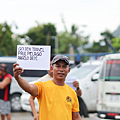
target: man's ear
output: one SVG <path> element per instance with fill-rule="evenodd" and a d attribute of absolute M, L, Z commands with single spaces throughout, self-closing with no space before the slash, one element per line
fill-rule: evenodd
<path fill-rule="evenodd" d="M 51 64 L 50 69 L 52 73 L 53 71 L 53 66 Z"/>
<path fill-rule="evenodd" d="M 70 72 L 71 68 L 69 66 L 68 74 Z"/>

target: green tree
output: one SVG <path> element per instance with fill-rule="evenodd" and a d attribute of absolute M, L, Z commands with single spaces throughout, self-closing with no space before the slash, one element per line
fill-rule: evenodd
<path fill-rule="evenodd" d="M 58 38 L 59 42 L 58 46 L 59 44 L 59 53 L 64 54 L 70 53 L 69 52 L 69 44 L 74 44 L 77 48 L 79 45 L 79 41 L 77 37 L 67 32 L 61 32 L 60 34 L 59 32 Z"/>
<path fill-rule="evenodd" d="M 16 43 L 17 45 L 16 41 L 18 40 L 13 40 L 12 36 L 13 34 L 13 32 L 11 30 L 11 26 L 9 26 L 6 22 L 2 24 L 0 24 L 0 51 L 3 56 L 11 56 L 16 55 Z"/>
<path fill-rule="evenodd" d="M 78 31 L 79 30 L 78 25 L 77 27 L 74 23 L 71 27 L 71 31 L 69 33 L 65 26 L 65 22 L 64 25 L 65 31 L 64 32 L 60 32 L 58 35 L 59 43 L 59 53 L 65 54 L 69 53 L 69 44 L 73 44 L 76 48 L 83 45 L 88 43 L 88 40 L 89 36 L 82 37 Z"/>
<path fill-rule="evenodd" d="M 87 51 L 89 51 L 89 53 L 101 53 L 108 52 L 108 49 L 106 49 L 107 45 L 103 46 L 100 46 L 100 43 L 98 42 L 93 41 L 93 43 L 92 47 L 88 48 L 87 47 Z"/>
<path fill-rule="evenodd" d="M 110 31 L 108 30 L 106 30 L 103 32 L 99 34 L 104 38 L 102 40 L 98 40 L 100 41 L 98 42 L 93 41 L 93 43 L 92 47 L 88 48 L 87 51 L 91 53 L 100 53 L 107 52 L 111 52 L 111 48 L 109 47 L 108 42 L 111 44 L 111 39 L 115 38 L 114 37 Z M 101 41 L 105 42 L 105 44 L 106 45 L 102 46 L 100 44 Z"/>
<path fill-rule="evenodd" d="M 115 48 L 116 52 L 120 52 L 120 37 L 116 38 L 113 38 L 111 41 L 113 47 Z"/>
<path fill-rule="evenodd" d="M 56 36 L 57 35 L 56 28 L 54 24 L 49 23 L 47 24 L 41 24 L 43 25 L 38 24 L 37 27 L 30 28 L 26 34 L 22 35 L 22 37 L 23 37 L 27 40 L 25 41 L 29 43 L 27 44 L 34 45 L 51 45 L 52 47 L 52 53 L 54 53 L 54 50 L 53 50 L 55 46 L 54 43 L 55 45 L 55 41 L 53 41 L 51 36 Z"/>
<path fill-rule="evenodd" d="M 110 40 L 114 38 L 115 38 L 113 34 L 108 30 L 103 31 L 105 32 L 100 33 L 102 37 L 103 35 L 104 39 Z"/>
<path fill-rule="evenodd" d="M 107 30 L 103 32 L 102 31 L 101 36 L 103 36 L 103 40 L 105 41 L 106 45 L 106 49 L 109 53 L 111 50 L 111 49 L 108 44 L 108 43 L 111 44 L 111 39 L 115 38 L 112 33 L 108 30 Z"/>

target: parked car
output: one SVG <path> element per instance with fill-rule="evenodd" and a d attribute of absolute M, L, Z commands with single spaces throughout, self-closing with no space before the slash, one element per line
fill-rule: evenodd
<path fill-rule="evenodd" d="M 0 57 L 0 64 L 3 63 L 5 63 L 8 67 L 9 72 L 12 76 L 12 80 L 11 85 L 10 94 L 11 110 L 14 111 L 22 111 L 22 109 L 20 99 L 21 95 L 23 91 L 18 84 L 15 79 L 13 75 L 13 64 L 17 62 L 17 58 L 15 57 Z M 31 81 L 36 80 L 47 73 L 47 71 L 45 70 L 25 70 L 23 71 L 25 72 L 20 75 L 29 82 Z"/>
<path fill-rule="evenodd" d="M 80 87 L 82 90 L 81 102 L 80 103 L 83 110 L 83 114 L 84 116 L 88 116 L 87 111 L 90 112 L 96 111 L 96 107 L 97 91 L 97 87 L 98 83 L 96 78 L 98 78 L 99 70 L 99 66 L 101 62 L 100 60 L 95 60 L 93 61 L 89 61 L 85 63 L 80 64 L 72 68 L 69 74 L 67 75 L 70 76 L 75 76 L 77 77 L 77 81 L 79 81 Z M 22 95 L 21 96 L 21 103 L 22 109 L 27 111 L 32 112 L 29 102 L 29 97 L 31 96 L 27 93 L 23 91 Z M 37 99 L 35 99 L 35 107 L 37 111 L 38 113 L 39 111 L 39 107 Z M 33 83 L 37 81 L 32 81 L 34 82 L 30 82 Z"/>

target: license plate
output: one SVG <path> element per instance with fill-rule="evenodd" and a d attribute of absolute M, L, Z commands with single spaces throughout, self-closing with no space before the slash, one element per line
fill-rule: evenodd
<path fill-rule="evenodd" d="M 110 102 L 119 102 L 119 96 L 117 95 L 110 95 Z"/>

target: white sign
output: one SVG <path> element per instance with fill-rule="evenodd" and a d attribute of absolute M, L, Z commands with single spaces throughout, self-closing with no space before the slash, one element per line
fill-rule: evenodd
<path fill-rule="evenodd" d="M 46 46 L 32 45 L 17 45 L 17 63 L 19 63 L 19 66 L 23 68 L 24 69 L 40 70 L 49 70 L 50 68 L 50 55 L 51 51 L 50 47 L 51 48 L 50 46 Z"/>
<path fill-rule="evenodd" d="M 73 86 L 73 82 L 77 80 L 77 77 L 75 76 L 68 76 L 70 77 L 66 77 L 65 83 L 73 89 L 75 90 L 77 89 Z"/>

